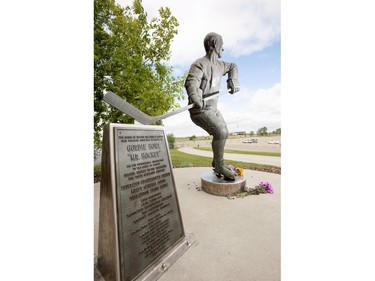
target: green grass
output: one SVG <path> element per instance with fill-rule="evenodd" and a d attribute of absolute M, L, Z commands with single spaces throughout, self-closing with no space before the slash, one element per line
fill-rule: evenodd
<path fill-rule="evenodd" d="M 252 155 L 268 156 L 281 157 L 281 153 L 279 152 L 269 152 L 253 151 L 239 150 L 229 149 L 225 149 L 224 152 L 227 153 L 243 154 Z M 206 151 L 212 151 L 212 148 L 208 147 L 194 147 L 194 149 Z"/>
<path fill-rule="evenodd" d="M 173 168 L 194 167 L 211 167 L 212 159 L 211 157 L 207 157 L 195 155 L 188 154 L 182 152 L 177 149 L 170 149 L 171 160 Z M 238 161 L 227 160 L 224 164 L 232 165 L 246 169 L 256 170 L 261 171 L 279 174 L 281 174 L 281 168 L 276 166 L 260 164 L 253 163 L 249 163 Z M 101 171 L 101 165 L 99 164 L 94 166 L 94 174 L 100 177 Z M 259 155 L 265 155 L 263 154 L 256 154 Z M 226 149 L 225 152 L 229 152 Z"/>
<path fill-rule="evenodd" d="M 177 149 L 171 149 L 170 152 L 171 156 L 172 164 L 174 168 L 190 167 L 211 167 L 212 162 L 212 158 L 203 156 L 193 155 L 182 152 Z M 250 163 L 238 161 L 227 160 L 225 161 L 227 165 L 231 164 L 232 165 L 246 169 L 263 170 L 271 170 L 279 168 L 271 165 L 258 164 L 254 163 Z"/>

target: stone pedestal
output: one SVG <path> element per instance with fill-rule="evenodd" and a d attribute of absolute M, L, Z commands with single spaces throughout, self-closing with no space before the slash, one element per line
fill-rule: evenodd
<path fill-rule="evenodd" d="M 213 172 L 208 172 L 202 175 L 201 178 L 201 186 L 202 190 L 208 193 L 219 196 L 227 196 L 244 189 L 244 188 L 246 184 L 246 178 L 244 177 L 237 177 L 236 176 L 235 181 L 227 181 L 221 178 L 217 177 L 215 173 L 212 171 Z"/>

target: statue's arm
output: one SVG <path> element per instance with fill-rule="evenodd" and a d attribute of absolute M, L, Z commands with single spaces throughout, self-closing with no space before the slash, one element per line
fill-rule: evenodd
<path fill-rule="evenodd" d="M 189 100 L 189 104 L 194 103 L 196 108 L 203 109 L 205 105 L 202 96 L 203 92 L 201 89 L 201 84 L 203 76 L 203 67 L 202 65 L 198 63 L 194 63 L 191 67 L 185 82 L 185 86 L 188 96 Z"/>
<path fill-rule="evenodd" d="M 233 63 L 229 63 L 220 61 L 223 71 L 223 75 L 228 74 L 227 84 L 227 88 L 230 89 L 230 93 L 232 94 L 239 91 L 240 89 L 240 85 L 238 71 L 237 65 Z"/>

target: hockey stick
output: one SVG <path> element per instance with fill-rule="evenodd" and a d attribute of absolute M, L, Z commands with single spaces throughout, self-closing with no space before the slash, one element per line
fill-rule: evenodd
<path fill-rule="evenodd" d="M 118 96 L 112 92 L 109 91 L 104 95 L 103 100 L 114 107 L 133 118 L 138 122 L 145 125 L 151 124 L 155 122 L 166 118 L 182 112 L 187 110 L 193 108 L 194 104 L 188 105 L 169 112 L 163 115 L 155 116 L 150 116 L 141 111 Z M 220 92 L 215 93 L 204 99 L 206 101 L 217 97 L 227 92 L 223 91 L 218 91 Z"/>

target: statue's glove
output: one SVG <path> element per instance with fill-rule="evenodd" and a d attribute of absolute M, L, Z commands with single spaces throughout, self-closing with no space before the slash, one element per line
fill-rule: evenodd
<path fill-rule="evenodd" d="M 203 109 L 206 107 L 206 101 L 203 99 L 199 100 L 198 100 L 194 102 L 194 107 L 195 107 L 202 110 Z"/>
<path fill-rule="evenodd" d="M 200 109 L 204 109 L 206 105 L 206 101 L 203 99 L 202 99 L 200 95 L 196 94 L 192 94 L 190 97 L 192 101 L 194 104 L 194 108 Z"/>
<path fill-rule="evenodd" d="M 232 79 L 228 79 L 227 82 L 227 89 L 231 91 L 229 91 L 230 94 L 234 94 L 234 93 L 239 91 L 240 89 L 239 85 L 235 85 L 235 84 Z"/>

